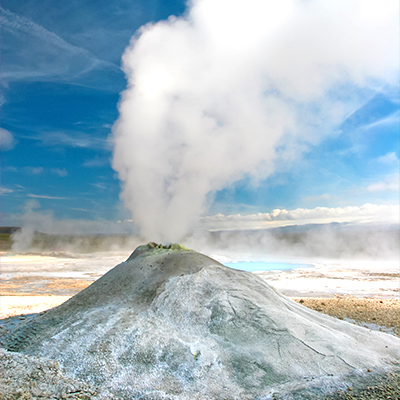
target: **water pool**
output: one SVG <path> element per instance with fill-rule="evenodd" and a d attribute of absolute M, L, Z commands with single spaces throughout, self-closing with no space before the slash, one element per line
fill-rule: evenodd
<path fill-rule="evenodd" d="M 303 268 L 309 268 L 314 266 L 310 264 L 297 263 L 279 262 L 252 261 L 241 261 L 239 262 L 228 262 L 222 263 L 226 266 L 235 269 L 242 270 L 250 272 L 259 271 L 284 270 L 289 270 Z"/>

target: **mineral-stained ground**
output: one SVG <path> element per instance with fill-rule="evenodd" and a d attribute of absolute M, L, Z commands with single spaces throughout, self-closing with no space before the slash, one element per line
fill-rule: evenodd
<path fill-rule="evenodd" d="M 253 274 L 228 268 L 208 257 L 177 245 L 170 247 L 151 244 L 137 248 L 125 263 L 120 264 L 90 286 L 58 307 L 44 313 L 29 315 L 24 318 L 15 317 L 0 321 L 1 331 L 1 389 L 3 398 L 24 398 L 175 399 L 281 399 L 374 398 L 354 396 L 367 395 L 397 396 L 399 373 L 400 339 L 395 336 L 357 326 L 310 309 L 279 294 L 264 281 Z"/>

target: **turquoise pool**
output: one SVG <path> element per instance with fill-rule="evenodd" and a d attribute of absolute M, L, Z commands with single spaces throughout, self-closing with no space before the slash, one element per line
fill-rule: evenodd
<path fill-rule="evenodd" d="M 252 261 L 245 261 L 241 262 L 234 262 L 224 263 L 225 266 L 232 268 L 251 272 L 256 271 L 261 271 L 282 270 L 289 270 L 301 268 L 309 268 L 313 266 L 310 264 L 295 263 L 279 262 L 274 262 Z"/>

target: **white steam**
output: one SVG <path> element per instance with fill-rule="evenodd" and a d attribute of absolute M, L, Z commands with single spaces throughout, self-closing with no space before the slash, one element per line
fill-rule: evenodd
<path fill-rule="evenodd" d="M 21 226 L 21 229 L 16 231 L 12 234 L 12 250 L 16 252 L 36 251 L 55 251 L 83 252 L 117 250 L 127 248 L 130 250 L 138 245 L 140 242 L 134 234 L 134 226 L 129 222 L 113 222 L 105 220 L 65 219 L 59 219 L 54 216 L 52 211 L 40 209 L 40 203 L 36 200 L 31 200 L 25 203 L 23 214 L 8 215 L 7 223 L 12 226 Z"/>
<path fill-rule="evenodd" d="M 123 183 L 122 197 L 145 238 L 153 240 L 176 241 L 189 231 L 207 209 L 207 195 L 245 177 L 250 177 L 255 183 L 271 174 L 279 162 L 288 162 L 326 135 L 371 96 L 376 88 L 396 82 L 398 63 L 398 1 L 334 0 L 329 1 L 303 0 L 240 0 L 192 0 L 186 16 L 144 26 L 132 40 L 123 57 L 123 65 L 128 81 L 128 87 L 122 95 L 119 109 L 120 115 L 113 132 L 114 148 L 113 166 Z"/>

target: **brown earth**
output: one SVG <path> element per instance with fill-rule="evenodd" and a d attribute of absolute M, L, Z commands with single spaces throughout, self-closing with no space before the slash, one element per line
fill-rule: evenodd
<path fill-rule="evenodd" d="M 400 299 L 355 298 L 351 296 L 336 296 L 332 298 L 291 298 L 295 301 L 311 309 L 340 319 L 353 320 L 348 322 L 384 331 L 388 329 L 397 336 L 400 337 Z M 391 400 L 400 400 L 400 374 L 396 373 L 388 373 L 377 380 L 371 380 L 370 384 L 366 389 L 356 390 L 350 387 L 348 391 L 340 391 L 323 399 L 330 400 L 380 400 L 384 399 Z"/>
<path fill-rule="evenodd" d="M 68 278 L 56 278 L 40 276 L 32 276 L 26 277 L 18 277 L 8 280 L 0 279 L 0 294 L 3 296 L 21 296 L 50 295 L 74 295 L 89 286 L 93 281 L 84 279 Z"/>
<path fill-rule="evenodd" d="M 350 319 L 355 321 L 348 321 L 361 325 L 380 330 L 387 331 L 387 328 L 400 338 L 400 299 L 357 298 L 350 296 L 336 296 L 332 298 L 293 298 L 293 300 L 313 310 L 324 313 L 339 319 Z"/>

